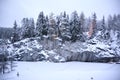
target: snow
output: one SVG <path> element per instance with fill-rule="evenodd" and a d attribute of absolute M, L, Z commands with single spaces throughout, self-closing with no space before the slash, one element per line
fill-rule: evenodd
<path fill-rule="evenodd" d="M 51 50 L 47 53 L 52 54 L 57 54 L 52 50 Z"/>
<path fill-rule="evenodd" d="M 39 53 L 42 54 L 47 58 L 49 57 L 45 51 L 43 50 Z"/>
<path fill-rule="evenodd" d="M 21 54 L 21 52 L 20 52 L 21 50 L 29 50 L 29 51 L 33 51 L 33 49 L 37 48 L 36 49 L 41 49 L 42 48 L 42 45 L 38 43 L 38 41 L 37 41 L 38 38 L 35 39 L 34 38 L 31 38 L 31 39 L 33 39 L 33 40 L 30 40 L 30 38 L 26 38 L 26 39 L 22 40 L 13 44 L 7 45 L 10 46 L 7 48 L 9 52 L 12 53 L 13 51 L 14 53 Z M 19 47 L 16 47 L 16 46 L 19 46 Z M 16 46 L 13 45 L 16 45 Z M 15 52 L 14 52 L 15 51 Z"/>
<path fill-rule="evenodd" d="M 76 62 L 59 63 L 43 62 L 17 62 L 17 66 L 19 67 L 15 67 L 15 71 L 14 71 L 10 73 L 6 73 L 5 75 L 1 75 L 0 78 L 0 80 L 92 80 L 91 78 L 93 78 L 93 80 L 116 80 L 120 80 L 120 75 L 119 77 L 120 69 L 120 64 L 113 64 L 97 63 L 92 63 Z M 19 77 L 17 77 L 17 72 L 19 72 Z"/>
<path fill-rule="evenodd" d="M 61 41 L 63 40 L 58 37 L 57 37 L 54 39 Z"/>

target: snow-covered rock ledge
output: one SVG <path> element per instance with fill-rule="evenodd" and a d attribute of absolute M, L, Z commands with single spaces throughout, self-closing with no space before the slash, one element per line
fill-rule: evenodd
<path fill-rule="evenodd" d="M 44 61 L 57 62 L 74 61 L 92 62 L 112 62 L 118 62 L 120 58 L 119 59 L 120 48 L 117 42 L 110 43 L 104 43 L 94 38 L 94 39 L 89 40 L 85 42 L 83 42 L 77 41 L 73 43 L 71 42 L 66 42 L 63 44 L 62 44 L 56 40 L 57 41 L 53 42 L 49 40 L 42 40 L 38 37 L 34 38 L 29 38 L 16 42 L 17 43 L 7 45 L 7 50 L 10 55 L 11 53 L 11 56 L 14 56 L 15 60 L 26 61 Z M 114 43 L 114 45 L 112 44 Z"/>

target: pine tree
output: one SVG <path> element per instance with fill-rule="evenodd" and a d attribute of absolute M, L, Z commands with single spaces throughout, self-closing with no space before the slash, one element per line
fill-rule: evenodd
<path fill-rule="evenodd" d="M 43 27 L 42 28 L 42 35 L 47 35 L 48 34 L 48 30 L 49 22 L 48 17 L 45 18 L 45 23 Z"/>
<path fill-rule="evenodd" d="M 71 39 L 74 43 L 79 37 L 80 31 L 80 24 L 78 15 L 76 11 L 75 10 L 72 14 L 70 22 L 70 29 L 71 35 Z"/>
<path fill-rule="evenodd" d="M 28 18 L 23 18 L 22 22 L 21 33 L 21 39 L 28 38 L 29 37 L 28 30 Z"/>
<path fill-rule="evenodd" d="M 69 20 L 69 16 L 65 13 L 67 12 L 64 12 L 61 17 L 60 23 L 59 27 L 60 25 L 59 29 L 60 27 L 60 31 L 61 37 L 63 41 L 68 40 L 70 40 L 70 31 Z"/>
<path fill-rule="evenodd" d="M 117 27 L 117 22 L 118 18 L 116 14 L 114 14 L 112 22 L 113 22 L 113 27 L 112 27 L 115 32 L 118 28 L 117 29 L 118 25 Z"/>
<path fill-rule="evenodd" d="M 56 25 L 58 29 L 58 37 L 61 37 L 61 32 L 60 28 L 61 16 L 57 16 L 56 19 Z"/>
<path fill-rule="evenodd" d="M 113 20 L 112 22 L 113 19 L 111 15 L 109 15 L 107 22 L 108 20 L 108 29 L 106 30 L 110 31 L 111 30 L 113 25 Z"/>
<path fill-rule="evenodd" d="M 80 19 L 81 27 L 81 31 L 85 31 L 85 16 L 83 12 L 80 14 Z"/>
<path fill-rule="evenodd" d="M 43 12 L 40 12 L 40 13 L 37 20 L 36 26 L 37 36 L 38 36 L 42 37 L 43 35 L 47 35 L 47 31 L 46 20 Z"/>
<path fill-rule="evenodd" d="M 48 33 L 49 25 L 49 19 L 47 15 L 46 18 L 46 26 L 45 30 L 46 34 L 44 35 L 48 35 L 49 31 Z"/>
<path fill-rule="evenodd" d="M 103 15 L 102 24 L 102 32 L 104 33 L 106 29 L 105 24 L 105 17 Z"/>
<path fill-rule="evenodd" d="M 27 38 L 34 37 L 35 34 L 34 29 L 35 29 L 34 22 L 33 18 L 27 19 L 29 18 L 23 18 L 22 22 L 21 33 L 21 39 Z"/>
<path fill-rule="evenodd" d="M 82 33 L 86 31 L 85 24 L 85 16 L 83 12 L 80 14 L 80 22 L 79 20 L 80 28 L 80 35 L 79 33 L 80 37 L 80 41 L 84 42 L 85 40 L 85 35 Z"/>
<path fill-rule="evenodd" d="M 107 40 L 110 38 L 110 35 L 107 29 L 105 22 L 105 17 L 103 16 L 101 28 L 102 26 L 102 28 L 101 32 L 102 30 L 102 39 Z"/>
<path fill-rule="evenodd" d="M 35 25 L 34 20 L 35 19 L 31 18 L 29 20 L 29 33 L 30 37 L 34 37 L 35 35 Z"/>
<path fill-rule="evenodd" d="M 13 43 L 19 40 L 19 36 L 17 30 L 17 24 L 15 20 L 14 24 L 13 31 L 12 43 Z"/>
<path fill-rule="evenodd" d="M 93 30 L 95 34 L 97 31 L 97 19 L 96 21 L 97 17 L 95 12 L 93 15 L 93 19 L 92 22 L 93 28 L 95 30 Z"/>

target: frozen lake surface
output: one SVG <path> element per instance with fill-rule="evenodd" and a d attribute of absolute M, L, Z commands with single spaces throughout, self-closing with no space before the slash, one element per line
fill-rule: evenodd
<path fill-rule="evenodd" d="M 7 73 L 3 75 L 0 75 L 0 80 L 120 80 L 120 64 L 101 63 L 91 63 L 77 62 L 73 62 L 59 63 L 43 62 L 15 62 L 17 63 L 17 67 L 13 68 L 16 70 L 11 72 L 12 73 Z M 17 76 L 17 71 L 19 74 L 19 76 Z"/>

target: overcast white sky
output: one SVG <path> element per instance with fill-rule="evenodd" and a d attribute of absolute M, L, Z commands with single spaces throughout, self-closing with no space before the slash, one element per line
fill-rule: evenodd
<path fill-rule="evenodd" d="M 75 10 L 80 14 L 81 12 L 85 12 L 84 13 L 86 17 L 91 16 L 92 13 L 96 12 L 98 20 L 99 19 L 101 19 L 104 14 L 107 17 L 110 13 L 111 15 L 120 13 L 120 0 L 0 0 L 0 26 L 3 27 L 13 27 L 13 23 L 16 19 L 19 25 L 21 21 L 24 17 L 28 17 L 28 18 L 32 17 L 36 20 L 40 11 L 42 11 L 47 15 L 48 15 L 52 12 L 56 14 L 60 14 L 58 13 L 65 11 L 69 14 L 70 14 Z"/>

